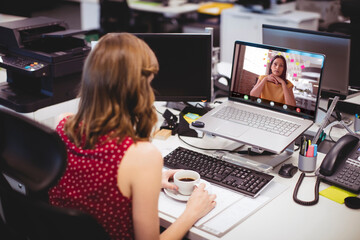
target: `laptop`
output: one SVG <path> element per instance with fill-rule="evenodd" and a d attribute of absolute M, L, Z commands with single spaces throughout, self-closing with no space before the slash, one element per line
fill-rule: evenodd
<path fill-rule="evenodd" d="M 249 145 L 257 151 L 267 151 L 279 154 L 285 150 L 291 143 L 314 123 L 319 102 L 321 78 L 325 59 L 325 55 L 321 54 L 246 42 L 236 41 L 234 45 L 233 61 L 228 100 L 208 112 L 197 120 L 205 123 L 200 127 L 189 126 L 192 128 L 213 135 L 219 136 Z M 283 86 L 280 82 L 272 80 L 275 74 L 286 77 L 286 90 L 282 93 L 278 88 Z M 303 73 L 309 74 L 309 70 L 314 72 L 312 79 L 302 78 Z M 272 59 L 274 59 L 273 66 L 282 65 L 282 70 L 270 67 Z"/>

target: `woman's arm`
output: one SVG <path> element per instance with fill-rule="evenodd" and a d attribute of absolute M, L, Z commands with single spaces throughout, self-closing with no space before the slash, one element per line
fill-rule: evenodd
<path fill-rule="evenodd" d="M 161 187 L 162 166 L 163 162 L 160 152 L 149 142 L 139 142 L 129 147 L 129 148 L 125 154 L 118 169 L 118 186 L 122 194 L 132 198 L 132 210 L 135 239 L 159 239 L 160 230 L 159 228 L 158 205 L 158 200 Z"/>
<path fill-rule="evenodd" d="M 130 147 L 127 152 L 119 167 L 118 180 L 119 187 L 123 194 L 128 189 L 132 198 L 133 208 L 133 219 L 135 235 L 136 239 L 159 239 L 158 199 L 162 183 L 162 175 L 163 159 L 159 151 L 151 143 L 145 142 L 140 142 Z M 205 186 L 199 186 L 193 193 L 188 202 L 187 207 L 183 214 L 165 231 L 161 234 L 161 238 L 176 239 L 181 239 L 197 220 L 203 216 L 215 207 L 215 195 L 209 195 L 204 189 Z"/>
<path fill-rule="evenodd" d="M 250 96 L 256 97 L 260 97 L 262 91 L 264 86 L 265 86 L 267 76 L 263 78 L 259 78 L 257 82 L 254 86 L 250 92 Z"/>

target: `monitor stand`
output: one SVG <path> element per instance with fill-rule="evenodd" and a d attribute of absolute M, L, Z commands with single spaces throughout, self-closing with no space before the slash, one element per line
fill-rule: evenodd
<path fill-rule="evenodd" d="M 268 172 L 272 170 L 277 166 L 285 161 L 292 156 L 294 152 L 294 148 L 295 142 L 291 143 L 282 153 L 269 155 L 269 154 L 264 155 L 260 154 L 244 154 L 232 153 L 221 151 L 214 152 L 214 156 L 222 160 L 253 169 L 263 172 Z"/>

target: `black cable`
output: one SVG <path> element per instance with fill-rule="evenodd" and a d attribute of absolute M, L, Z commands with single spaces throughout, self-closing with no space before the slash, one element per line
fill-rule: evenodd
<path fill-rule="evenodd" d="M 299 150 L 300 148 L 300 146 L 296 146 L 298 147 L 293 150 L 295 152 Z"/>
<path fill-rule="evenodd" d="M 319 191 L 320 179 L 318 176 L 315 185 L 314 192 L 315 196 L 314 200 L 310 201 L 303 201 L 297 198 L 298 191 L 302 182 L 305 176 L 306 177 L 315 177 L 313 176 L 306 176 L 304 172 L 302 172 L 295 187 L 293 195 L 293 200 L 297 203 L 304 206 L 311 206 L 317 204 L 319 200 Z"/>
<path fill-rule="evenodd" d="M 164 114 L 162 113 L 158 110 L 155 108 L 156 112 L 162 115 Z"/>
<path fill-rule="evenodd" d="M 195 107 L 200 106 L 200 108 L 206 108 L 204 106 L 199 103 L 197 103 L 196 102 Z"/>

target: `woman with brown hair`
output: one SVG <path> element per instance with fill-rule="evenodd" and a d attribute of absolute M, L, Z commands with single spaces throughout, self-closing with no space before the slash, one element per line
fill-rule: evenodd
<path fill-rule="evenodd" d="M 287 67 L 285 58 L 280 55 L 276 55 L 271 61 L 268 75 L 261 75 L 253 88 L 250 92 L 250 95 L 254 97 L 259 97 L 268 100 L 292 106 L 296 106 L 295 98 L 293 92 L 293 84 L 288 80 L 286 78 Z"/>
<path fill-rule="evenodd" d="M 78 112 L 73 116 L 67 117 L 61 121 L 57 127 L 57 131 L 66 145 L 68 154 L 68 165 L 64 175 L 57 185 L 49 193 L 51 204 L 63 207 L 79 209 L 94 216 L 109 234 L 112 239 L 160 239 L 181 239 L 197 220 L 202 217 L 215 207 L 215 195 L 210 195 L 205 189 L 204 183 L 195 189 L 189 200 L 185 211 L 174 223 L 160 235 L 158 211 L 158 200 L 161 187 L 177 188 L 167 181 L 177 170 L 169 170 L 162 173 L 163 159 L 157 148 L 150 143 L 150 137 L 158 118 L 153 105 L 155 97 L 150 83 L 159 68 L 156 57 L 146 43 L 129 33 L 112 33 L 103 36 L 88 56 L 84 65 L 82 81 L 79 94 L 80 99 Z"/>

